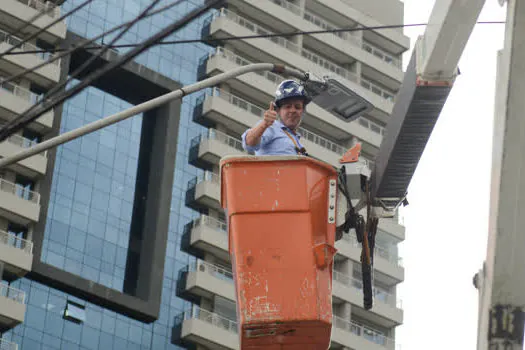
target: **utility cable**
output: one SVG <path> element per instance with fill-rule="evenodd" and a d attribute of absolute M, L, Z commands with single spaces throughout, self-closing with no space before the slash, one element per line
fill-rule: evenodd
<path fill-rule="evenodd" d="M 7 37 L 9 38 L 13 36 L 18 36 L 25 29 L 29 26 L 33 24 L 37 20 L 43 16 L 48 14 L 50 12 L 56 8 L 52 6 L 48 6 L 48 8 L 40 11 L 32 17 L 27 21 L 24 21 L 24 23 L 16 29 L 12 32 L 14 33 L 8 35 Z"/>
<path fill-rule="evenodd" d="M 59 91 L 76 78 L 92 63 L 110 49 L 110 46 L 122 38 L 122 36 L 130 30 L 133 26 L 144 18 L 154 6 L 158 4 L 161 0 L 153 0 L 138 16 L 125 26 L 123 30 L 115 36 L 108 45 L 103 45 L 98 53 L 86 61 L 79 67 L 73 72 L 69 74 L 69 78 L 65 81 L 55 86 L 49 91 L 45 94 L 44 99 L 48 99 Z M 36 108 L 36 103 L 29 110 Z M 24 114 L 28 112 L 27 110 Z"/>
<path fill-rule="evenodd" d="M 353 32 L 377 30 L 382 30 L 400 28 L 416 27 L 421 26 L 427 26 L 429 23 L 416 23 L 414 24 L 388 25 L 367 27 L 347 28 L 325 30 L 305 31 L 296 31 L 284 33 L 264 34 L 258 34 L 242 36 L 235 36 L 224 38 L 216 38 L 176 40 L 159 42 L 155 45 L 170 45 L 194 43 L 203 43 L 207 44 L 211 43 L 229 41 L 255 39 L 281 37 L 290 37 L 303 35 L 326 34 L 344 32 Z M 52 52 L 51 53 L 69 50 L 66 48 L 56 48 L 56 49 L 45 51 L 41 51 L 13 52 L 12 55 L 16 55 L 33 53 Z M 140 43 L 136 44 L 122 44 L 111 46 L 113 49 L 138 47 Z M 505 24 L 505 21 L 481 21 L 476 24 Z M 86 50 L 94 50 L 99 49 L 99 47 L 85 47 Z"/>
<path fill-rule="evenodd" d="M 224 0 L 207 1 L 206 5 L 195 9 L 183 17 L 142 42 L 141 44 L 124 55 L 119 59 L 109 63 L 97 71 L 92 73 L 73 87 L 51 101 L 45 101 L 43 105 L 38 109 L 29 113 L 25 113 L 8 125 L 0 129 L 0 142 L 5 140 L 5 139 L 45 113 L 57 105 L 62 103 L 69 98 L 73 97 L 92 84 L 92 82 L 111 71 L 127 63 L 174 32 L 178 30 L 205 13 L 210 9 L 224 2 Z"/>
<path fill-rule="evenodd" d="M 46 61 L 25 70 L 21 72 L 11 76 L 3 80 L 2 79 L 2 83 L 7 83 L 13 81 L 37 70 L 60 59 L 73 53 L 74 51 L 85 48 L 88 45 L 92 44 L 96 41 L 105 36 L 111 34 L 116 31 L 128 25 L 135 20 L 130 20 L 130 21 L 120 24 L 98 35 L 91 39 L 87 40 L 83 40 L 81 44 L 77 45 L 75 44 L 70 48 L 63 52 L 59 55 L 55 55 Z M 178 0 L 174 2 L 158 9 L 147 14 L 143 19 L 156 15 L 169 9 L 179 4 L 180 4 L 181 0 Z M 99 49 L 103 46 L 99 45 L 98 44 L 97 48 Z"/>
<path fill-rule="evenodd" d="M 86 0 L 86 1 L 67 13 L 56 19 L 47 25 L 36 32 L 25 38 L 21 41 L 15 45 L 14 45 L 4 52 L 0 53 L 0 59 L 6 55 L 12 52 L 26 43 L 30 40 L 38 36 L 42 33 L 61 21 L 70 16 L 79 10 L 93 1 L 94 0 Z"/>
<path fill-rule="evenodd" d="M 24 116 L 30 114 L 39 108 L 44 102 L 49 101 L 51 97 L 66 87 L 70 82 L 76 78 L 92 63 L 98 58 L 102 56 L 110 48 L 107 46 L 101 46 L 101 50 L 95 55 L 81 64 L 74 72 L 70 73 L 68 79 L 56 85 L 52 89 L 45 93 L 43 97 L 20 115 L 16 118 L 7 123 L 0 130 L 6 130 L 15 125 L 20 121 L 24 119 Z M 125 27 L 116 37 L 112 39 L 109 45 L 113 44 L 117 41 L 135 24 L 143 18 L 160 0 L 153 0 L 143 11 L 128 24 Z"/>

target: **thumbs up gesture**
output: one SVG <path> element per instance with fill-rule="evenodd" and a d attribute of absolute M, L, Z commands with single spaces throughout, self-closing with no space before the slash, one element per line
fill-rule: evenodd
<path fill-rule="evenodd" d="M 264 112 L 264 122 L 266 126 L 267 127 L 271 126 L 277 118 L 277 113 L 274 108 L 274 105 L 273 100 L 270 104 L 269 109 Z"/>

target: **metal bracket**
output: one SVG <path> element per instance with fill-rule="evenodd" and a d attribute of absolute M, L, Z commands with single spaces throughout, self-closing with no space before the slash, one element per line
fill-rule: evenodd
<path fill-rule="evenodd" d="M 328 201 L 328 223 L 331 224 L 335 223 L 336 213 L 336 196 L 337 190 L 336 181 L 335 179 L 331 179 L 329 180 Z"/>

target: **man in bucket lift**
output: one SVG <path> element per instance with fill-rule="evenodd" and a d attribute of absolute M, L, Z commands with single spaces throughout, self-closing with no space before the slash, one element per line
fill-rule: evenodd
<path fill-rule="evenodd" d="M 305 149 L 300 142 L 300 136 L 297 131 L 304 114 L 306 105 L 311 102 L 311 98 L 302 85 L 292 80 L 285 80 L 279 84 L 275 94 L 275 100 L 271 102 L 269 109 L 265 111 L 263 120 L 259 121 L 254 127 L 245 131 L 242 136 L 242 145 L 245 150 L 258 156 L 281 155 L 303 155 L 308 156 Z M 341 239 L 343 231 L 348 232 L 351 227 L 361 229 L 363 224 L 361 215 L 357 215 L 349 210 L 342 225 L 338 225 L 336 239 L 337 240 Z M 349 194 L 347 188 L 344 168 L 338 169 L 340 176 L 339 180 L 340 184 L 340 195 L 350 200 Z M 354 153 L 355 149 L 352 147 L 342 159 L 355 158 L 353 161 L 357 160 L 358 154 Z M 350 220 L 350 214 L 354 214 L 352 220 Z M 352 208 L 351 202 L 347 205 Z"/>
<path fill-rule="evenodd" d="M 264 114 L 264 118 L 253 127 L 244 132 L 242 136 L 242 143 L 245 150 L 258 156 L 271 155 L 308 155 L 299 140 L 300 136 L 296 132 L 302 120 L 306 106 L 312 99 L 305 90 L 304 86 L 292 80 L 284 80 L 277 88 L 274 101 L 270 102 L 270 107 Z M 364 305 L 367 310 L 372 307 L 372 276 L 373 252 L 378 220 L 369 218 L 370 209 L 367 210 L 367 221 L 353 205 L 347 181 L 347 175 L 344 164 L 356 162 L 361 148 L 358 144 L 348 150 L 339 161 L 344 165 L 338 170 L 338 197 L 342 198 L 338 205 L 346 204 L 343 216 L 337 215 L 336 224 L 336 241 L 340 240 L 344 232 L 348 234 L 351 228 L 355 230 L 358 242 L 363 244 L 361 258 L 363 278 L 364 300 Z M 363 191 L 364 178 L 359 172 L 354 174 L 354 186 L 360 188 L 357 192 Z M 369 219 L 371 224 L 367 231 L 365 228 Z"/>
<path fill-rule="evenodd" d="M 300 142 L 300 135 L 296 132 L 302 120 L 306 106 L 311 100 L 306 91 L 302 85 L 292 80 L 285 80 L 279 84 L 275 94 L 275 100 L 271 102 L 269 109 L 265 111 L 263 120 L 259 121 L 254 127 L 244 132 L 242 136 L 242 141 L 243 147 L 246 151 L 255 153 L 256 156 L 271 155 L 308 155 L 305 149 Z"/>

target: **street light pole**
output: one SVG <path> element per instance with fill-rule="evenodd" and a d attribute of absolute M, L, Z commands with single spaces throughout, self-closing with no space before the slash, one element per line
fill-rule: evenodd
<path fill-rule="evenodd" d="M 166 103 L 180 98 L 203 89 L 214 86 L 235 77 L 248 73 L 262 71 L 270 71 L 281 74 L 286 74 L 302 80 L 307 79 L 307 74 L 293 68 L 281 65 L 269 63 L 255 63 L 236 68 L 229 71 L 179 89 L 119 112 L 76 129 L 62 134 L 52 138 L 20 152 L 12 156 L 0 159 L 0 168 L 2 168 L 45 151 L 49 149 L 73 140 L 80 137 L 139 114 L 160 106 Z"/>

